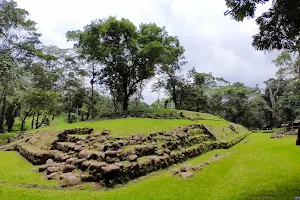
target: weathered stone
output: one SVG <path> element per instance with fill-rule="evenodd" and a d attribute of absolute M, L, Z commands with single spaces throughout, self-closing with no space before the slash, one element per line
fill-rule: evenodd
<path fill-rule="evenodd" d="M 77 177 L 74 175 L 70 175 L 66 177 L 67 178 L 62 179 L 61 184 L 62 187 L 73 186 L 78 185 L 76 184 L 80 183 L 81 180 Z"/>
<path fill-rule="evenodd" d="M 97 132 L 92 134 L 94 135 L 92 136 L 96 137 L 100 137 L 102 134 L 99 132 Z"/>
<path fill-rule="evenodd" d="M 129 145 L 135 145 L 136 143 L 136 141 L 134 140 L 129 140 Z"/>
<path fill-rule="evenodd" d="M 193 177 L 193 173 L 191 172 L 183 172 L 179 173 L 179 176 L 182 178 L 188 178 Z"/>
<path fill-rule="evenodd" d="M 59 174 L 58 172 L 55 172 L 50 174 L 47 176 L 48 181 L 49 180 L 57 179 L 57 178 Z"/>
<path fill-rule="evenodd" d="M 74 165 L 79 166 L 85 161 L 87 160 L 85 159 L 75 159 L 75 161 L 73 163 Z"/>
<path fill-rule="evenodd" d="M 101 135 L 109 135 L 109 131 L 107 130 L 103 130 L 105 131 L 102 131 Z"/>
<path fill-rule="evenodd" d="M 70 159 L 66 160 L 66 164 L 74 164 L 76 160 L 75 158 L 68 158 Z"/>
<path fill-rule="evenodd" d="M 80 145 L 76 144 L 74 148 L 74 152 L 75 150 L 77 152 L 82 150 L 84 146 L 85 145 Z"/>
<path fill-rule="evenodd" d="M 117 156 L 118 152 L 117 151 L 109 150 L 110 151 L 106 151 L 105 154 L 107 156 L 108 156 L 112 157 Z"/>
<path fill-rule="evenodd" d="M 171 151 L 167 148 L 165 148 L 164 151 L 165 153 L 170 154 Z"/>
<path fill-rule="evenodd" d="M 138 141 L 140 140 L 140 137 L 136 135 L 136 136 L 133 137 L 133 140 Z"/>
<path fill-rule="evenodd" d="M 94 153 L 88 150 L 81 150 L 79 154 L 78 155 L 79 158 L 81 159 L 86 158 L 84 159 L 89 158 L 90 155 Z"/>
<path fill-rule="evenodd" d="M 81 173 L 80 177 L 83 183 L 84 182 L 92 182 L 94 177 L 92 176 L 94 175 L 88 174 L 84 174 L 86 173 L 82 174 Z"/>
<path fill-rule="evenodd" d="M 63 172 L 66 173 L 71 172 L 77 168 L 75 166 L 70 164 L 66 164 L 63 168 Z"/>
<path fill-rule="evenodd" d="M 46 164 L 52 164 L 54 161 L 52 159 L 48 159 L 46 162 Z"/>
<path fill-rule="evenodd" d="M 48 159 L 53 158 L 53 155 L 48 151 L 43 150 L 36 147 L 28 143 L 24 142 L 17 145 L 17 148 L 20 154 L 30 161 L 32 164 L 37 165 L 45 164 Z"/>
<path fill-rule="evenodd" d="M 65 179 L 66 177 L 74 175 L 73 173 L 65 173 L 59 176 L 59 180 Z"/>
<path fill-rule="evenodd" d="M 160 156 L 164 155 L 164 152 L 162 150 L 158 150 L 154 152 L 156 153 L 156 154 Z"/>
<path fill-rule="evenodd" d="M 109 163 L 120 162 L 120 158 L 116 157 L 108 157 L 110 156 L 106 157 L 106 161 Z"/>
<path fill-rule="evenodd" d="M 211 164 L 207 161 L 203 163 L 203 165 L 207 165 Z"/>
<path fill-rule="evenodd" d="M 91 162 L 91 164 L 89 165 L 89 169 L 90 171 L 97 170 L 95 171 L 100 171 L 101 167 L 105 166 L 108 164 L 105 162 Z"/>
<path fill-rule="evenodd" d="M 180 168 L 180 172 L 187 172 L 189 169 L 185 166 L 184 166 Z"/>
<path fill-rule="evenodd" d="M 113 164 L 109 165 L 108 165 L 101 168 L 104 173 L 108 173 L 115 172 L 120 170 L 120 167 Z"/>
<path fill-rule="evenodd" d="M 136 152 L 137 151 L 133 148 L 129 148 L 127 152 L 129 156 L 130 155 L 134 155 Z"/>
<path fill-rule="evenodd" d="M 203 169 L 202 166 L 198 165 L 196 166 L 191 167 L 192 170 L 195 171 L 199 171 Z"/>
<path fill-rule="evenodd" d="M 59 169 L 58 167 L 48 167 L 47 170 L 47 175 L 51 174 L 60 170 Z"/>
<path fill-rule="evenodd" d="M 132 162 L 137 160 L 138 156 L 136 155 L 129 155 L 128 158 L 128 160 Z"/>
<path fill-rule="evenodd" d="M 101 136 L 98 141 L 101 143 L 103 143 L 108 139 L 104 136 Z"/>
<path fill-rule="evenodd" d="M 101 184 L 97 183 L 93 183 L 93 186 L 95 190 L 101 190 L 103 187 Z"/>
<path fill-rule="evenodd" d="M 38 169 L 39 172 L 42 172 L 46 170 L 49 166 L 49 164 L 43 164 L 45 165 L 41 165 Z"/>
<path fill-rule="evenodd" d="M 155 164 L 160 162 L 160 158 L 157 156 L 153 156 L 149 157 L 151 161 L 152 164 Z"/>
<path fill-rule="evenodd" d="M 81 168 L 82 170 L 86 170 L 88 168 L 91 163 L 91 161 L 85 161 L 81 164 Z"/>
<path fill-rule="evenodd" d="M 181 172 L 177 169 L 172 169 L 171 171 L 173 175 L 176 175 L 180 173 Z"/>

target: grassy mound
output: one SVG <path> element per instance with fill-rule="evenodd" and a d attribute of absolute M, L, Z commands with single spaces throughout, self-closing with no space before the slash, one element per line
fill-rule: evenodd
<path fill-rule="evenodd" d="M 57 190 L 53 188 L 58 184 L 54 181 L 44 181 L 40 175 L 30 170 L 33 166 L 25 160 L 20 157 L 16 152 L 0 152 L 0 199 L 13 200 L 32 199 L 30 200 L 49 199 L 75 199 L 153 199 L 157 199 L 161 200 L 166 199 L 215 199 L 213 200 L 250 199 L 293 199 L 299 195 L 298 185 L 300 184 L 299 171 L 300 155 L 300 149 L 294 145 L 295 136 L 287 137 L 276 140 L 271 140 L 269 134 L 254 133 L 247 138 L 247 143 L 242 142 L 228 150 L 216 150 L 188 161 L 175 167 L 180 167 L 187 164 L 198 164 L 208 160 L 208 159 L 216 154 L 222 155 L 231 152 L 231 155 L 206 167 L 201 171 L 197 172 L 194 177 L 185 180 L 172 175 L 170 169 L 161 171 L 147 176 L 137 181 L 125 186 L 113 190 L 93 191 L 87 186 L 85 190 Z"/>

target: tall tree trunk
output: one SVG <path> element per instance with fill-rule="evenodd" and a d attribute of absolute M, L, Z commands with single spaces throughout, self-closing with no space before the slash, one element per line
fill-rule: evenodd
<path fill-rule="evenodd" d="M 117 112 L 117 100 L 113 95 L 113 100 L 114 110 L 116 114 Z"/>
<path fill-rule="evenodd" d="M 24 131 L 26 119 L 27 119 L 27 113 L 26 115 L 23 119 L 21 123 L 21 131 Z"/>
<path fill-rule="evenodd" d="M 32 115 L 31 128 L 32 129 L 34 129 L 34 125 L 35 115 L 35 114 Z"/>
<path fill-rule="evenodd" d="M 174 101 L 175 107 L 175 109 L 179 110 L 179 105 L 177 101 L 176 87 L 174 84 L 172 87 L 172 98 L 170 98 Z"/>
<path fill-rule="evenodd" d="M 95 78 L 95 69 L 93 64 L 92 69 L 92 75 L 91 86 L 92 90 L 91 99 L 91 117 L 93 120 L 95 116 L 94 113 L 94 86 L 95 80 L 94 82 Z"/>
<path fill-rule="evenodd" d="M 7 99 L 6 95 L 6 91 L 4 91 L 3 96 L 3 100 L 0 116 L 0 133 L 4 133 L 5 129 L 4 131 L 4 121 L 5 117 L 6 105 L 6 97 Z"/>
<path fill-rule="evenodd" d="M 38 110 L 36 117 L 36 121 L 35 125 L 36 125 L 35 129 L 38 129 L 39 127 L 39 118 L 40 114 Z"/>
<path fill-rule="evenodd" d="M 7 109 L 6 116 L 7 126 L 8 132 L 12 132 L 12 128 L 15 120 L 15 113 L 17 108 L 16 105 L 10 105 L 10 107 L 9 105 Z"/>
<path fill-rule="evenodd" d="M 272 114 L 273 126 L 275 125 L 277 121 L 276 110 L 276 102 L 275 97 L 271 88 L 269 84 L 268 86 L 270 97 L 271 104 Z"/>
<path fill-rule="evenodd" d="M 84 121 L 84 112 L 81 111 L 81 121 Z"/>
<path fill-rule="evenodd" d="M 68 123 L 71 123 L 71 99 L 70 95 L 71 97 L 70 92 L 70 86 L 69 88 L 69 92 L 68 96 L 69 94 L 68 101 Z"/>
<path fill-rule="evenodd" d="M 123 111 L 127 111 L 128 109 L 128 104 L 129 98 L 127 94 L 125 96 L 124 94 L 123 103 Z"/>

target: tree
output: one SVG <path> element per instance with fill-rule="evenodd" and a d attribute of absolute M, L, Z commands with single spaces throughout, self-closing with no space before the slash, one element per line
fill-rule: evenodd
<path fill-rule="evenodd" d="M 275 49 L 280 50 L 282 49 L 292 51 L 300 52 L 300 42 L 299 38 L 300 26 L 300 19 L 299 15 L 300 11 L 300 1 L 286 0 L 273 0 L 273 3 L 270 9 L 257 18 L 256 21 L 259 27 L 259 33 L 253 36 L 253 45 L 256 49 L 261 50 L 266 50 L 270 51 Z M 242 21 L 246 18 L 254 18 L 256 9 L 258 4 L 265 4 L 271 0 L 225 0 L 226 4 L 229 9 L 225 13 L 225 15 L 230 15 L 234 19 L 238 21 Z"/>
<path fill-rule="evenodd" d="M 8 120 L 8 128 L 10 132 L 13 122 L 14 110 L 9 106 L 13 105 L 9 101 L 10 98 L 22 83 L 22 76 L 26 73 L 26 69 L 21 67 L 29 67 L 33 57 L 37 55 L 37 46 L 40 42 L 39 40 L 40 34 L 36 33 L 35 22 L 27 18 L 29 14 L 26 10 L 17 7 L 17 3 L 11 0 L 1 0 L 0 3 L 0 83 L 1 81 L 0 92 L 1 95 L 0 100 L 0 132 L 4 132 L 3 125 L 5 115 Z"/>
<path fill-rule="evenodd" d="M 75 41 L 75 45 L 80 54 L 87 55 L 90 59 L 103 65 L 101 76 L 101 82 L 107 86 L 112 91 L 117 91 L 118 94 L 122 96 L 123 106 L 123 111 L 127 111 L 129 98 L 137 91 L 138 86 L 155 75 L 155 66 L 160 63 L 162 63 L 162 59 L 165 49 L 164 41 L 168 38 L 168 34 L 164 29 L 159 27 L 154 24 L 141 24 L 138 30 L 129 20 L 125 19 L 118 20 L 114 17 L 110 17 L 106 19 L 93 21 L 91 24 L 86 26 L 83 31 L 76 31 L 68 32 L 67 36 L 69 40 Z"/>

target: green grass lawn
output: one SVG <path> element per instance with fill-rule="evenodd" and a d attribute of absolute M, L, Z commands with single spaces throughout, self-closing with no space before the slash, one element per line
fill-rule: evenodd
<path fill-rule="evenodd" d="M 230 156 L 223 158 L 220 162 L 215 162 L 196 173 L 194 177 L 186 180 L 173 176 L 170 171 L 173 167 L 167 170 L 156 172 L 123 186 L 113 189 L 101 191 L 83 190 L 70 189 L 64 190 L 58 190 L 54 188 L 55 182 L 50 182 L 42 180 L 41 175 L 32 171 L 32 165 L 26 161 L 15 152 L 0 152 L 0 199 L 6 200 L 19 199 L 29 199 L 31 200 L 40 199 L 44 200 L 51 199 L 59 200 L 64 199 L 68 200 L 91 199 L 155 199 L 159 200 L 168 199 L 172 200 L 177 199 L 210 199 L 214 200 L 218 199 L 222 200 L 245 199 L 293 199 L 300 194 L 300 147 L 295 146 L 295 136 L 278 139 L 270 139 L 270 134 L 255 133 L 247 137 L 247 143 L 242 142 L 228 150 L 216 150 L 195 158 L 184 163 L 199 164 L 213 156 L 217 153 L 222 155 L 228 152 L 232 152 Z M 38 184 L 34 187 L 32 184 Z M 175 167 L 180 167 L 182 164 Z"/>
<path fill-rule="evenodd" d="M 159 119 L 137 118 L 121 118 L 123 119 L 107 120 L 102 120 L 92 121 L 80 122 L 69 124 L 60 119 L 59 118 L 58 123 L 51 126 L 38 129 L 38 130 L 59 129 L 63 129 L 83 127 L 94 128 L 95 131 L 109 130 L 113 132 L 111 133 L 123 136 L 134 134 L 145 134 L 150 132 L 161 131 L 171 130 L 179 126 L 183 126 L 195 123 L 195 122 L 189 120 L 181 119 Z"/>

